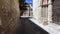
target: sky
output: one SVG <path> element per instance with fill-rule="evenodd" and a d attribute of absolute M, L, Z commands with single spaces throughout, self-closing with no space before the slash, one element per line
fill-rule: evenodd
<path fill-rule="evenodd" d="M 32 2 L 32 0 L 26 0 L 26 2 Z"/>

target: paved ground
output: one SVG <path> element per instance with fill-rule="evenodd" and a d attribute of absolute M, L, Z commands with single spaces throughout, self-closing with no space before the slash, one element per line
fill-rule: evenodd
<path fill-rule="evenodd" d="M 29 18 L 21 18 L 20 21 L 19 25 L 18 23 L 17 25 L 13 30 L 13 31 L 9 33 L 11 34 L 49 34 L 41 28 L 39 27 L 28 19 Z"/>

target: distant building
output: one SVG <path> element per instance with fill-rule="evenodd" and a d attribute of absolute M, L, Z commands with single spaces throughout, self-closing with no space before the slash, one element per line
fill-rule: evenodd
<path fill-rule="evenodd" d="M 24 13 L 23 15 L 26 16 L 32 16 L 33 14 L 32 15 L 33 11 L 32 13 L 33 8 L 31 7 L 33 7 L 32 2 L 27 4 L 26 3 L 27 9 Z"/>

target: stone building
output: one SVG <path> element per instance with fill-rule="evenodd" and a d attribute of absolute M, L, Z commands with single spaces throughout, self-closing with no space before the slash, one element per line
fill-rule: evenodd
<path fill-rule="evenodd" d="M 32 5 L 33 7 L 32 2 L 30 2 L 26 4 L 27 9 L 23 14 L 23 16 L 31 16 L 32 18 L 33 14 L 33 10 Z"/>
<path fill-rule="evenodd" d="M 50 34 L 60 34 L 59 32 L 60 32 L 60 0 L 33 0 L 33 18 L 34 18 L 34 20 L 37 20 L 38 22 L 34 21 L 38 26 L 42 27 L 44 30 L 48 31 Z M 43 27 L 43 26 L 45 26 Z M 53 33 L 53 32 L 55 32 Z M 33 21 L 33 20 L 32 21 Z M 38 22 L 39 22 L 39 23 Z M 41 25 L 42 24 L 42 25 Z"/>
<path fill-rule="evenodd" d="M 34 18 L 41 22 L 45 24 L 51 23 L 60 24 L 60 15 L 59 17 L 60 13 L 59 10 L 60 12 L 60 2 L 59 4 L 60 0 L 56 1 L 58 0 L 33 0 L 33 14 Z M 38 16 L 37 17 L 37 15 L 38 15 Z"/>
<path fill-rule="evenodd" d="M 18 22 L 19 20 L 19 13 L 20 15 L 19 8 L 19 4 L 18 0 L 0 0 L 0 34 L 8 34 L 9 32 L 10 31 L 11 31 Z"/>
<path fill-rule="evenodd" d="M 33 0 L 33 14 L 34 18 L 35 18 L 39 21 L 47 24 L 48 23 L 52 22 L 52 1 L 50 0 Z"/>

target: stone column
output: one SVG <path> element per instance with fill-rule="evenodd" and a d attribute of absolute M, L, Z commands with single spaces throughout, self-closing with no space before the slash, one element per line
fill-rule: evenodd
<path fill-rule="evenodd" d="M 19 4 L 18 0 L 0 0 L 0 16 L 1 26 L 0 24 L 1 28 L 1 34 L 8 34 L 10 30 L 11 31 L 13 29 L 18 22 L 19 20 L 19 16 L 20 12 L 19 11 L 19 6 L 18 2 Z"/>
<path fill-rule="evenodd" d="M 42 4 L 43 8 L 42 15 L 43 21 L 42 21 L 44 25 L 47 25 L 48 23 L 48 0 L 44 0 L 43 2 L 43 6 Z"/>
<path fill-rule="evenodd" d="M 48 23 L 51 23 L 52 21 L 52 0 L 49 0 L 48 3 L 49 4 L 48 7 Z"/>
<path fill-rule="evenodd" d="M 41 14 L 42 9 L 41 4 L 42 6 L 42 0 L 33 0 L 33 17 L 39 21 L 41 22 L 42 21 Z"/>

